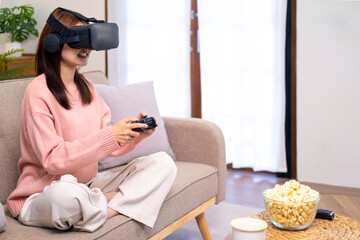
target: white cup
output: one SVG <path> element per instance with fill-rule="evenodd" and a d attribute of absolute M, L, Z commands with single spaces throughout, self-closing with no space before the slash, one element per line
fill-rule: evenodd
<path fill-rule="evenodd" d="M 232 239 L 235 240 L 265 240 L 266 238 L 266 230 L 268 226 L 267 222 L 263 220 L 257 218 L 245 217 L 240 217 L 242 218 L 237 218 L 232 220 L 231 222 L 232 230 Z"/>

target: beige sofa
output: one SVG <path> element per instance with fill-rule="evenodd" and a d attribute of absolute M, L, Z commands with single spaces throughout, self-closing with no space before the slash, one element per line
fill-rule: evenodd
<path fill-rule="evenodd" d="M 178 173 L 175 182 L 160 211 L 158 219 L 153 229 L 148 228 L 129 218 L 121 215 L 111 218 L 101 227 L 93 233 L 70 231 L 60 231 L 51 229 L 23 226 L 11 217 L 6 206 L 6 199 L 15 187 L 18 177 L 17 162 L 21 155 L 19 141 L 19 137 L 21 117 L 21 103 L 25 89 L 32 79 L 27 79 L 0 81 L 0 194 L 0 201 L 4 205 L 7 223 L 6 231 L 0 234 L 0 239 L 113 239 L 162 239 L 167 236 L 190 220 L 196 218 L 204 239 L 210 239 L 205 218 L 203 212 L 213 204 L 221 202 L 225 197 L 225 188 L 226 168 L 224 138 L 219 128 L 214 124 L 204 120 L 198 119 L 164 118 L 166 130 L 170 144 L 175 154 Z M 84 74 L 95 83 L 108 83 L 106 78 L 101 72 L 90 72 Z"/>

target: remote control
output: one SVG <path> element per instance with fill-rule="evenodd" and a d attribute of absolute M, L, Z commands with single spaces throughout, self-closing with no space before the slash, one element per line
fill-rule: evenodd
<path fill-rule="evenodd" d="M 334 211 L 323 209 L 318 209 L 316 214 L 315 218 L 324 219 L 333 220 L 335 216 L 335 215 Z"/>

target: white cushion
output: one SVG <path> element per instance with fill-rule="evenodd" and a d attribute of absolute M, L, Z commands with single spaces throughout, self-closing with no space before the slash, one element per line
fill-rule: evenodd
<path fill-rule="evenodd" d="M 135 84 L 120 86 L 111 86 L 99 84 L 94 84 L 95 87 L 98 93 L 109 107 L 112 115 L 111 124 L 112 125 L 122 119 L 129 117 L 137 117 L 143 109 L 150 117 L 158 118 L 159 122 L 155 132 L 149 137 L 141 141 L 134 150 L 120 157 L 107 157 L 99 161 L 99 170 L 106 169 L 125 164 L 138 157 L 145 156 L 156 152 L 163 151 L 167 153 L 175 160 L 174 154 L 168 141 L 168 138 L 163 120 L 160 115 L 155 96 L 153 82 L 144 82 Z"/>

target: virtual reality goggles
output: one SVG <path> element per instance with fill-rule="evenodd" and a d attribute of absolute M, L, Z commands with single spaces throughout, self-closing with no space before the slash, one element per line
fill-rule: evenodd
<path fill-rule="evenodd" d="M 76 12 L 62 8 L 61 9 L 72 14 L 78 18 L 88 23 L 93 21 L 93 24 L 89 24 L 85 25 L 69 27 L 66 26 L 60 22 L 51 14 L 47 20 L 47 22 L 55 32 L 55 33 L 48 35 L 44 40 L 44 47 L 47 52 L 53 53 L 60 50 L 64 44 L 68 44 L 71 48 L 84 49 L 103 50 L 107 50 L 117 48 L 119 44 L 119 32 L 117 24 L 113 23 L 106 23 L 102 20 L 98 20 L 94 18 L 88 18 Z"/>

